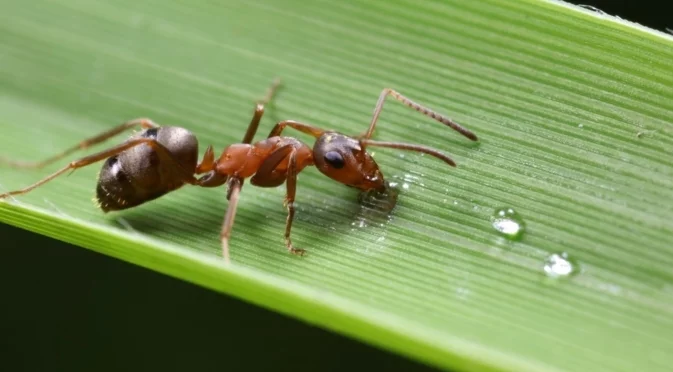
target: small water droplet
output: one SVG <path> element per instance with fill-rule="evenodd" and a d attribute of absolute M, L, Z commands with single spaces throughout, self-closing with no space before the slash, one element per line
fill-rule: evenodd
<path fill-rule="evenodd" d="M 454 200 L 453 203 L 454 205 L 458 205 L 458 201 L 456 200 Z"/>
<path fill-rule="evenodd" d="M 497 209 L 492 219 L 492 225 L 495 229 L 508 238 L 513 240 L 517 240 L 521 238 L 525 229 L 525 225 L 523 220 L 520 215 L 511 208 L 501 208 Z"/>
<path fill-rule="evenodd" d="M 405 158 L 405 154 L 399 154 L 400 159 L 401 158 Z"/>
<path fill-rule="evenodd" d="M 551 277 L 563 277 L 568 276 L 572 274 L 576 271 L 576 266 L 568 257 L 567 253 L 565 252 L 559 254 L 555 253 L 548 256 L 545 260 L 543 269 L 546 274 Z"/>
<path fill-rule="evenodd" d="M 407 183 L 405 183 L 401 186 L 405 189 L 409 189 L 409 184 Z"/>
<path fill-rule="evenodd" d="M 360 218 L 356 221 L 351 222 L 351 226 L 357 227 L 359 228 L 363 228 L 368 226 L 366 219 L 362 218 Z"/>
<path fill-rule="evenodd" d="M 582 128 L 585 126 L 583 124 L 579 124 L 578 127 L 578 128 Z"/>

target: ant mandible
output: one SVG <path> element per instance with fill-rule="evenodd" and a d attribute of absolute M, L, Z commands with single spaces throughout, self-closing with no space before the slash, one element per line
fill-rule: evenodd
<path fill-rule="evenodd" d="M 66 172 L 105 160 L 99 175 L 96 190 L 96 200 L 103 213 L 128 209 L 158 198 L 187 184 L 202 187 L 228 186 L 227 197 L 229 203 L 221 229 L 222 254 L 229 261 L 228 243 L 233 225 L 240 192 L 245 179 L 249 178 L 252 184 L 259 187 L 276 187 L 286 183 L 284 205 L 287 210 L 285 237 L 286 248 L 293 254 L 303 255 L 305 250 L 293 247 L 290 235 L 295 211 L 294 206 L 297 176 L 305 167 L 313 165 L 326 176 L 343 184 L 364 191 L 385 191 L 387 186 L 376 162 L 366 150 L 370 146 L 407 150 L 429 154 L 455 167 L 455 162 L 449 157 L 432 148 L 413 144 L 372 140 L 371 137 L 385 101 L 388 96 L 429 117 L 452 128 L 473 141 L 478 140 L 475 134 L 449 119 L 409 99 L 393 89 L 383 89 L 376 104 L 368 130 L 359 136 L 352 137 L 334 131 L 321 129 L 312 125 L 292 120 L 278 121 L 266 139 L 251 144 L 266 106 L 271 100 L 280 83 L 278 78 L 269 89 L 264 99 L 256 104 L 254 114 L 241 143 L 229 145 L 216 161 L 212 146 L 207 147 L 202 160 L 198 163 L 198 141 L 191 132 L 181 127 L 161 126 L 146 118 L 134 119 L 86 140 L 71 148 L 44 161 L 35 163 L 3 162 L 21 168 L 40 168 L 75 151 L 100 143 L 130 128 L 139 126 L 144 130 L 116 146 L 71 162 L 60 170 L 25 188 L 0 194 L 0 199 L 27 193 Z M 280 136 L 286 126 L 317 138 L 312 148 L 292 137 Z"/>

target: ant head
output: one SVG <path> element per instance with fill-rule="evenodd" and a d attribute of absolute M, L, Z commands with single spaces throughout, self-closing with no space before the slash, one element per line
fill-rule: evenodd
<path fill-rule="evenodd" d="M 385 185 L 383 176 L 374 160 L 366 151 L 358 140 L 335 132 L 324 132 L 317 140 L 313 148 L 313 152 L 314 162 L 319 171 L 331 178 L 348 186 L 354 187 L 363 190 L 385 190 Z"/>
<path fill-rule="evenodd" d="M 165 159 L 157 152 L 147 145 L 136 146 L 109 158 L 104 163 L 99 175 L 96 198 L 101 209 L 106 212 L 130 208 L 155 199 L 182 186 L 184 182 L 184 174 L 176 166 L 183 168 L 186 172 L 194 172 L 198 159 L 198 143 L 194 135 L 185 129 L 177 127 L 160 127 L 148 129 L 138 134 L 135 138 L 140 137 L 156 139 L 171 155 L 172 159 Z"/>

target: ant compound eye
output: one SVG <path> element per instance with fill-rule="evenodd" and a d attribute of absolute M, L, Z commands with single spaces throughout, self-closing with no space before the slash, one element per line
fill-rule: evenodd
<path fill-rule="evenodd" d="M 345 164 L 342 156 L 339 152 L 335 151 L 329 151 L 324 155 L 324 159 L 330 166 L 334 168 L 339 169 L 343 168 Z"/>

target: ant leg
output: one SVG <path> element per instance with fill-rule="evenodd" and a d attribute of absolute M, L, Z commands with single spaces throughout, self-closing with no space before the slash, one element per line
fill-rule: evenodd
<path fill-rule="evenodd" d="M 239 197 L 244 181 L 241 177 L 235 176 L 228 179 L 227 184 L 227 198 L 229 203 L 222 226 L 221 235 L 221 242 L 223 255 L 225 262 L 230 263 L 228 242 L 231 234 L 235 217 Z M 257 131 L 259 124 L 264 113 L 264 106 L 270 102 L 281 83 L 280 78 L 276 78 L 261 101 L 256 104 L 254 114 L 243 138 L 242 143 L 247 144 L 251 143 Z M 205 167 L 209 161 L 204 154 L 204 160 L 202 163 Z M 213 157 L 211 147 L 208 147 L 210 151 L 209 157 Z M 210 163 L 215 163 L 211 159 Z"/>
<path fill-rule="evenodd" d="M 384 104 L 386 97 L 390 96 L 407 106 L 435 120 L 448 126 L 457 131 L 466 137 L 474 141 L 478 140 L 477 136 L 469 130 L 456 123 L 450 119 L 445 117 L 426 107 L 412 101 L 395 90 L 386 87 L 381 93 L 373 113 L 369 128 L 365 134 L 360 136 L 360 138 L 369 139 L 372 135 Z"/>
<path fill-rule="evenodd" d="M 229 203 L 223 222 L 221 232 L 221 244 L 223 257 L 226 263 L 230 263 L 229 248 L 229 241 L 234 222 L 238 202 L 241 189 L 241 182 L 239 177 L 235 177 L 230 180 L 230 194 Z"/>
<path fill-rule="evenodd" d="M 272 84 L 268 89 L 266 94 L 261 100 L 257 102 L 253 116 L 241 143 L 247 144 L 251 143 L 258 129 L 262 117 L 264 113 L 265 105 L 269 104 L 273 98 L 281 82 L 280 78 L 276 78 Z M 242 188 L 244 183 L 243 179 L 236 177 L 232 177 L 228 182 L 227 200 L 231 200 L 232 193 L 234 187 Z M 238 178 L 237 182 L 233 181 Z"/>
<path fill-rule="evenodd" d="M 288 215 L 286 220 L 285 241 L 288 251 L 293 254 L 301 255 L 305 255 L 305 250 L 294 247 L 291 241 L 291 229 L 295 211 L 294 203 L 296 192 L 297 170 L 296 155 L 296 151 L 294 148 L 289 157 L 288 174 L 286 183 L 287 191 L 284 203 L 288 211 Z"/>
<path fill-rule="evenodd" d="M 289 152 L 294 151 L 292 145 L 286 145 L 274 151 L 265 161 L 261 166 L 251 181 L 253 184 L 267 186 L 267 187 L 280 185 L 285 178 L 272 173 L 280 162 L 287 157 Z M 234 177 L 230 179 L 233 185 L 230 190 L 232 191 L 228 206 L 222 226 L 221 235 L 221 241 L 223 257 L 228 264 L 229 260 L 229 248 L 228 244 L 233 226 L 241 188 L 240 185 L 240 177 Z"/>
<path fill-rule="evenodd" d="M 61 175 L 69 170 L 75 170 L 108 158 L 138 145 L 146 144 L 152 147 L 165 158 L 172 159 L 172 157 L 168 151 L 154 139 L 145 138 L 134 139 L 100 152 L 79 159 L 71 162 L 67 165 L 54 173 L 29 186 L 22 189 L 11 191 L 6 193 L 0 194 L 0 199 L 6 198 L 10 196 L 25 194 Z M 193 179 L 193 175 L 190 175 L 192 179 L 185 179 L 190 183 L 194 183 Z M 178 169 L 186 173 L 180 166 Z"/>
<path fill-rule="evenodd" d="M 279 136 L 286 126 L 290 127 L 301 132 L 308 134 L 316 138 L 320 137 L 325 131 L 309 124 L 299 122 L 292 120 L 285 120 L 277 123 L 269 134 L 268 138 L 272 137 Z"/>
<path fill-rule="evenodd" d="M 72 147 L 43 161 L 37 162 L 21 162 L 0 158 L 0 164 L 4 164 L 11 167 L 20 168 L 41 168 L 74 152 L 78 150 L 86 149 L 91 146 L 105 141 L 113 137 L 134 126 L 139 126 L 145 129 L 158 127 L 158 125 L 151 120 L 146 118 L 140 118 L 125 122 L 111 129 L 87 139 Z"/>
<path fill-rule="evenodd" d="M 259 124 L 264 113 L 264 106 L 268 104 L 272 100 L 275 93 L 280 85 L 281 81 L 277 77 L 269 88 L 264 98 L 256 104 L 255 111 L 252 119 L 243 138 L 242 142 L 247 144 L 251 143 L 257 131 Z"/>

